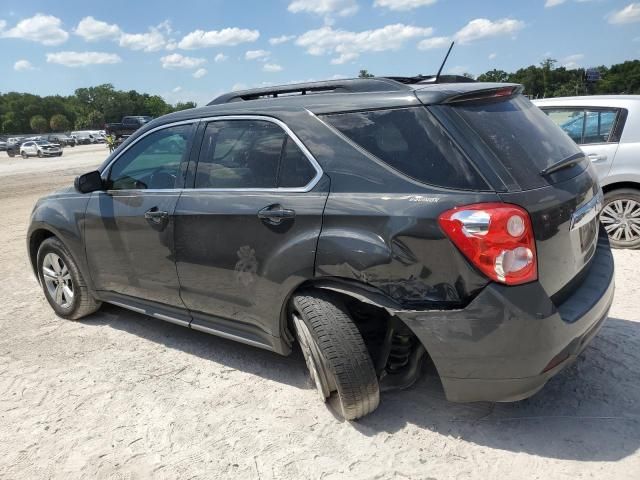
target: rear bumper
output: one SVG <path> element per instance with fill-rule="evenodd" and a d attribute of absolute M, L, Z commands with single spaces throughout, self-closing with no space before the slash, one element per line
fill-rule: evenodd
<path fill-rule="evenodd" d="M 573 362 L 599 330 L 607 317 L 614 295 L 614 269 L 613 258 L 606 235 L 601 233 L 596 252 L 583 281 L 563 303 L 555 306 L 539 282 L 513 287 L 490 284 L 464 309 L 451 311 L 396 312 L 397 316 L 408 325 L 422 342 L 429 353 L 439 373 L 447 398 L 458 402 L 481 401 L 516 401 L 530 396 L 542 388 L 548 379 Z"/>

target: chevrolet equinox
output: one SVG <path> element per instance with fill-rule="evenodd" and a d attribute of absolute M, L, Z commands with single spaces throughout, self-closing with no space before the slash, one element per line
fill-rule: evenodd
<path fill-rule="evenodd" d="M 603 196 L 590 161 L 558 126 L 523 96 L 520 85 L 481 83 L 427 83 L 423 77 L 380 77 L 261 88 L 222 95 L 206 106 L 170 114 L 146 123 L 110 155 L 98 170 L 76 178 L 75 185 L 37 201 L 26 237 L 30 261 L 51 307 L 64 319 L 78 319 L 95 312 L 103 301 L 190 328 L 287 355 L 298 342 L 320 397 L 345 419 L 360 418 L 377 408 L 381 391 L 408 387 L 417 379 L 425 362 L 434 365 L 449 401 L 516 401 L 530 396 L 577 357 L 602 326 L 614 297 L 614 265 L 607 236 L 598 225 Z"/>

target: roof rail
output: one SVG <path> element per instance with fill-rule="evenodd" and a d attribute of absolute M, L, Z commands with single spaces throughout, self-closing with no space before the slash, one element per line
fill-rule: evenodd
<path fill-rule="evenodd" d="M 318 93 L 344 93 L 398 91 L 411 90 L 405 84 L 409 82 L 402 82 L 390 77 L 376 77 L 374 78 L 362 78 L 333 80 L 303 83 L 275 86 L 232 92 L 224 94 L 211 101 L 208 105 L 215 105 L 241 101 L 253 100 L 271 98 L 276 98 L 280 96 L 295 95 L 304 95 Z"/>
<path fill-rule="evenodd" d="M 438 77 L 435 75 L 419 75 L 412 77 L 400 77 L 394 76 L 384 77 L 405 84 L 432 84 L 436 83 L 440 84 L 445 83 L 473 83 L 477 80 L 461 75 L 441 75 Z"/>

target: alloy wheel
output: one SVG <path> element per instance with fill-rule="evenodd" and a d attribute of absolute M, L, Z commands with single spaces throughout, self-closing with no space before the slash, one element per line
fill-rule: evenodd
<path fill-rule="evenodd" d="M 636 241 L 640 239 L 640 203 L 632 199 L 617 199 L 607 204 L 603 209 L 600 216 L 600 220 L 611 239 L 616 241 L 631 242 Z"/>
<path fill-rule="evenodd" d="M 54 253 L 48 253 L 43 260 L 42 267 L 42 272 L 45 284 L 49 295 L 58 306 L 67 309 L 72 306 L 74 297 L 74 288 L 70 271 L 61 257 Z"/>

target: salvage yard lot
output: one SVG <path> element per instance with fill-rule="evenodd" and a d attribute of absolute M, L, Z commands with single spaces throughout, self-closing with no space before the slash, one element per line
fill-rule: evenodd
<path fill-rule="evenodd" d="M 299 352 L 288 358 L 162 322 L 112 306 L 76 323 L 56 318 L 32 274 L 26 254 L 25 237 L 29 213 L 38 196 L 70 184 L 75 176 L 98 166 L 107 155 L 104 145 L 65 149 L 64 157 L 26 160 L 0 155 L 1 251 L 0 312 L 0 478 L 249 478 L 345 478 L 488 479 L 639 478 L 640 464 L 640 251 L 615 251 L 617 293 L 609 320 L 575 365 L 551 380 L 542 391 L 529 400 L 511 404 L 454 404 L 446 401 L 436 377 L 427 374 L 409 391 L 383 394 L 379 410 L 355 423 L 340 423 L 318 402 Z"/>

